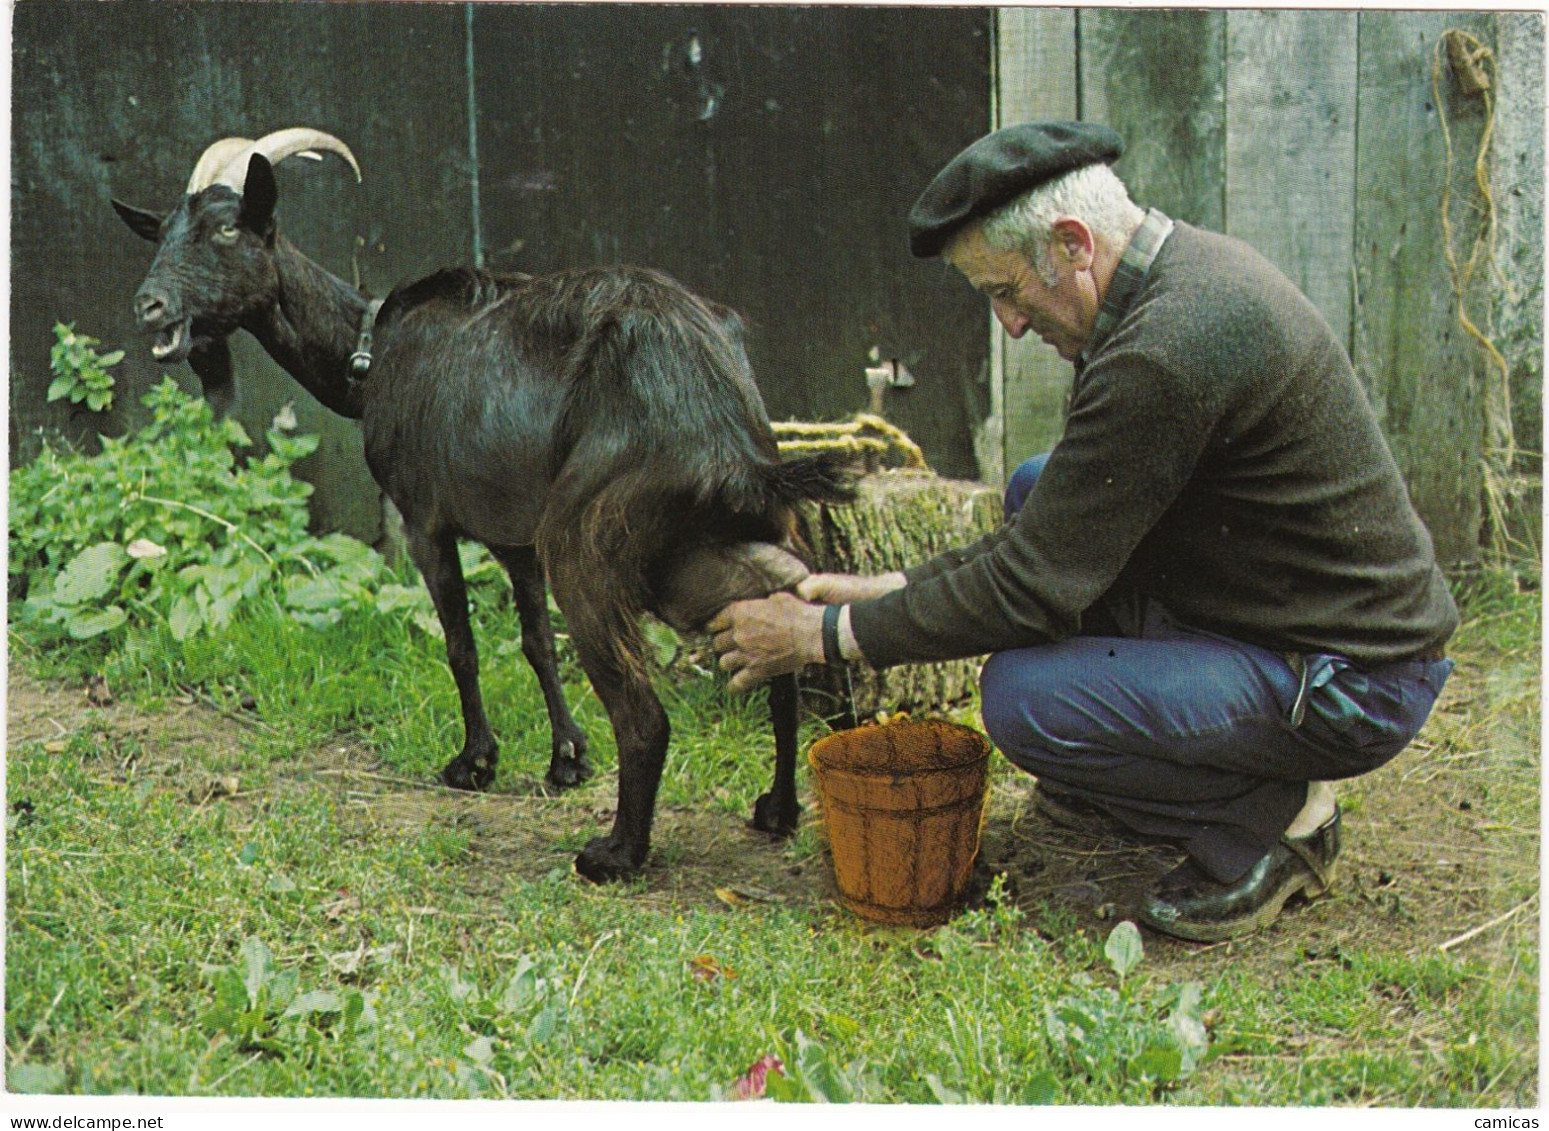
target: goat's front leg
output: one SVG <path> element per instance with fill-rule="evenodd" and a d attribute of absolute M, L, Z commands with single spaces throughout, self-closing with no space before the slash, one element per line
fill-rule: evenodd
<path fill-rule="evenodd" d="M 799 690 L 796 674 L 774 677 L 769 684 L 769 708 L 776 749 L 775 769 L 771 789 L 756 800 L 752 822 L 755 829 L 782 837 L 788 837 L 796 831 L 801 811 L 797 797 L 795 781 L 799 701 Z"/>
<path fill-rule="evenodd" d="M 479 683 L 479 663 L 469 615 L 467 593 L 454 537 L 434 536 L 411 530 L 408 539 L 410 552 L 427 585 L 444 631 L 448 662 L 460 696 L 466 738 L 461 753 L 442 769 L 442 780 L 453 788 L 483 790 L 493 781 L 499 751 L 484 710 Z"/>
<path fill-rule="evenodd" d="M 588 739 L 569 712 L 559 674 L 553 627 L 548 611 L 546 586 L 542 567 L 533 547 L 492 547 L 491 551 L 507 570 L 511 579 L 522 630 L 521 648 L 536 676 L 543 694 L 551 727 L 551 759 L 545 781 L 553 789 L 567 789 L 585 782 L 593 772 L 587 758 Z"/>

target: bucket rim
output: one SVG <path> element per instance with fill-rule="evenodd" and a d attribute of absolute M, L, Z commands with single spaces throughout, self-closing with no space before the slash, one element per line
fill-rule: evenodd
<path fill-rule="evenodd" d="M 899 778 L 928 774 L 950 773 L 974 768 L 988 761 L 994 747 L 989 738 L 976 728 L 944 719 L 909 719 L 896 722 L 864 725 L 831 732 L 814 740 L 807 750 L 807 760 L 815 770 L 856 773 L 865 776 L 884 776 Z M 845 740 L 865 732 L 883 732 L 894 728 L 917 728 L 953 732 L 966 739 L 970 737 L 975 751 L 972 755 L 945 765 L 919 765 L 895 769 L 861 765 L 824 756 L 823 748 L 831 744 L 837 747 Z"/>

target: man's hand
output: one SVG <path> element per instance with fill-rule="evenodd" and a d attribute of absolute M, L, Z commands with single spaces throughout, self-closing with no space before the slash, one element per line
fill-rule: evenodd
<path fill-rule="evenodd" d="M 822 629 L 823 606 L 806 603 L 783 591 L 764 599 L 736 602 L 726 607 L 709 622 L 708 629 L 713 635 L 713 645 L 720 657 L 719 666 L 733 675 L 728 688 L 734 693 L 741 693 L 772 677 L 797 672 L 807 664 L 823 662 Z"/>
<path fill-rule="evenodd" d="M 844 604 L 877 597 L 905 586 L 907 581 L 903 573 L 897 571 L 875 576 L 863 576 L 829 573 L 810 574 L 796 586 L 796 594 L 805 600 L 826 604 Z"/>

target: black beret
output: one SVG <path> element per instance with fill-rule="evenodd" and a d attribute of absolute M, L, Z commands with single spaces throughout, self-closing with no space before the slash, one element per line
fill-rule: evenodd
<path fill-rule="evenodd" d="M 1123 139 L 1108 126 L 1076 122 L 1032 122 L 1004 128 L 977 140 L 952 159 L 937 175 L 915 203 L 908 217 L 911 251 L 917 258 L 937 255 L 961 226 L 998 208 L 1019 195 L 1077 167 L 1098 163 L 1112 164 L 1123 152 Z"/>

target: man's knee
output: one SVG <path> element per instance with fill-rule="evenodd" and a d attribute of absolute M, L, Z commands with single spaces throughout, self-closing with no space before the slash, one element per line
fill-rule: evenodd
<path fill-rule="evenodd" d="M 1044 453 L 1030 458 L 1018 466 L 1008 480 L 1003 500 L 1005 517 L 1009 518 L 1019 512 L 1040 477 L 1049 458 L 1049 453 Z"/>
<path fill-rule="evenodd" d="M 1017 663 L 1008 653 L 991 655 L 981 670 L 980 680 L 982 721 L 986 731 L 994 744 L 1008 759 L 1025 769 L 1033 770 L 1045 758 L 1030 718 L 1033 704 L 1028 702 L 1027 682 Z"/>

